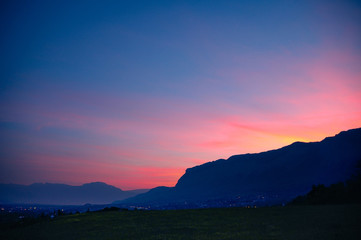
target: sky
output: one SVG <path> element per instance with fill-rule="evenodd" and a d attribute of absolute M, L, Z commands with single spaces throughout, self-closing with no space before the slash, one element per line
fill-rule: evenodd
<path fill-rule="evenodd" d="M 120 1 L 34 1 L 4 0 L 0 5 L 0 183 L 31 184 L 35 182 L 63 183 L 77 185 L 97 181 L 105 182 L 125 190 L 163 186 L 174 186 L 186 169 L 200 164 L 237 154 L 260 152 L 282 147 L 296 141 L 318 141 L 344 130 L 361 127 L 361 12 L 361 4 L 356 1 Z"/>

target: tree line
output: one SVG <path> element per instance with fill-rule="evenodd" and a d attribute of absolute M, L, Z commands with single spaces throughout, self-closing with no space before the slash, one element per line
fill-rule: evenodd
<path fill-rule="evenodd" d="M 323 185 L 325 184 L 313 185 L 311 191 L 304 196 L 300 196 L 294 199 L 290 204 L 293 205 L 306 205 L 329 204 L 361 204 L 361 162 L 360 160 L 356 167 L 356 172 L 350 179 L 345 182 L 341 182 L 333 184 L 329 186 Z"/>

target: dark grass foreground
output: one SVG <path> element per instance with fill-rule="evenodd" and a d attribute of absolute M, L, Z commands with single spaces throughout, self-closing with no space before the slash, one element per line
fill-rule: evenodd
<path fill-rule="evenodd" d="M 189 210 L 151 211 L 97 212 L 93 212 L 59 217 L 53 220 L 46 220 L 26 226 L 20 226 L 10 229 L 1 229 L 0 239 L 138 239 L 218 239 L 300 239 L 304 240 L 321 239 L 361 239 L 361 205 L 337 205 L 335 206 L 299 206 L 277 207 L 250 209 L 240 208 L 207 209 Z"/>

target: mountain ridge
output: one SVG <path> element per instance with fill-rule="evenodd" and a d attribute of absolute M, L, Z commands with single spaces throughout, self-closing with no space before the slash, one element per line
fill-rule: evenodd
<path fill-rule="evenodd" d="M 295 142 L 282 148 L 256 153 L 233 155 L 226 160 L 220 159 L 189 168 L 185 172 L 180 178 L 175 186 L 170 188 L 159 189 L 122 201 L 123 203 L 144 204 L 154 203 L 158 204 L 205 201 L 212 199 L 221 198 L 225 199 L 237 197 L 264 194 L 278 195 L 281 201 L 289 200 L 293 197 L 308 192 L 313 184 L 330 184 L 345 180 L 351 175 L 356 162 L 361 160 L 361 127 L 341 132 L 331 137 L 327 137 L 319 142 Z"/>
<path fill-rule="evenodd" d="M 5 204 L 13 204 L 17 203 L 26 204 L 38 204 L 61 205 L 81 205 L 89 203 L 90 204 L 109 204 L 117 200 L 121 200 L 127 198 L 132 197 L 138 194 L 148 191 L 148 189 L 144 189 L 124 191 L 114 186 L 101 182 L 93 182 L 75 186 L 59 183 L 35 183 L 27 185 L 15 184 L 0 184 L 0 203 Z"/>

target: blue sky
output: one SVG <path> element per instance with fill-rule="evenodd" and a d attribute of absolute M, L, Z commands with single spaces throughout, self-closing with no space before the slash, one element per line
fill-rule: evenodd
<path fill-rule="evenodd" d="M 1 167 L 0 182 L 9 183 L 57 182 L 77 184 L 93 181 L 103 181 L 125 189 L 174 185 L 187 167 L 235 154 L 268 150 L 298 141 L 317 141 L 343 130 L 359 127 L 361 122 L 360 35 L 361 5 L 356 1 L 3 1 L 1 6 L 0 23 L 1 79 L 0 89 Z"/>

